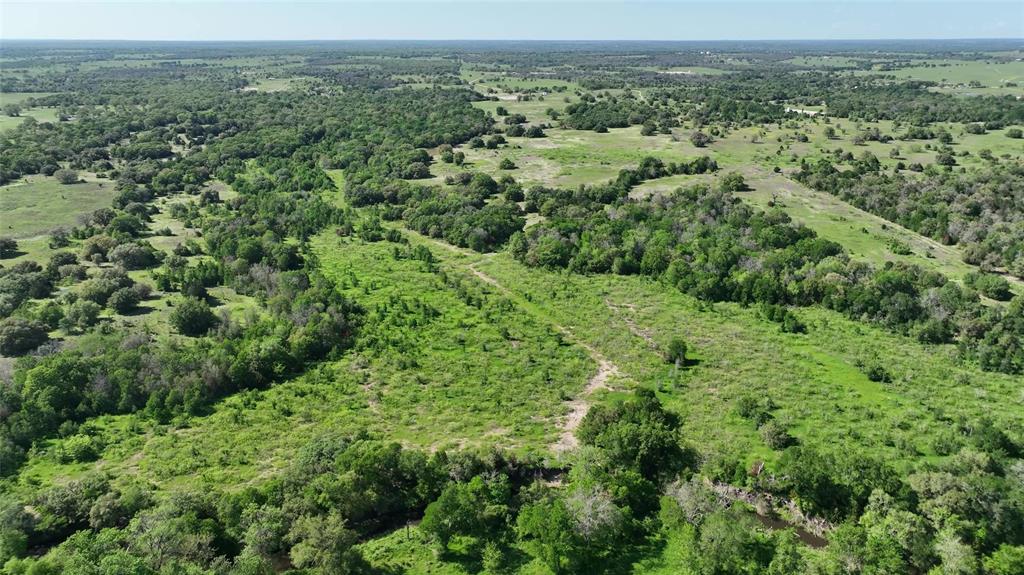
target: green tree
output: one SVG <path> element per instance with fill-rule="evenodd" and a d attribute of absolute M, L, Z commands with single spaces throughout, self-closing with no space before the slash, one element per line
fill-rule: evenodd
<path fill-rule="evenodd" d="M 682 338 L 674 337 L 669 343 L 665 351 L 665 359 L 668 363 L 672 363 L 679 367 L 685 364 L 687 360 L 686 356 L 688 349 L 687 343 Z"/>
<path fill-rule="evenodd" d="M 132 288 L 125 287 L 115 291 L 110 297 L 107 302 L 111 309 L 121 314 L 125 314 L 134 310 L 138 306 L 140 299 L 137 291 Z"/>
<path fill-rule="evenodd" d="M 170 321 L 174 328 L 184 335 L 193 336 L 199 336 L 204 334 L 217 324 L 218 320 L 206 302 L 195 298 L 184 298 L 178 302 L 170 316 Z"/>
<path fill-rule="evenodd" d="M 70 332 L 79 332 L 84 331 L 96 324 L 100 313 L 102 310 L 101 305 L 89 300 L 82 299 L 73 303 L 67 308 L 61 321 L 61 327 Z"/>
<path fill-rule="evenodd" d="M 0 321 L 0 355 L 13 356 L 21 355 L 36 348 L 48 340 L 48 331 L 45 325 L 38 321 L 16 317 L 10 317 Z"/>
<path fill-rule="evenodd" d="M 79 179 L 79 175 L 76 171 L 68 169 L 58 169 L 53 175 L 59 183 L 67 185 L 78 183 Z"/>
<path fill-rule="evenodd" d="M 325 575 L 345 575 L 359 572 L 363 563 L 362 558 L 355 546 L 358 542 L 358 535 L 346 527 L 345 520 L 336 511 L 326 516 L 303 516 L 295 521 L 289 535 L 293 545 L 289 554 L 292 561 L 296 567 L 316 569 Z"/>

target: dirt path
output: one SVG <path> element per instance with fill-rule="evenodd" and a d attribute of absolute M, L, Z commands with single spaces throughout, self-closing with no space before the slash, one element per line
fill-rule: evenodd
<path fill-rule="evenodd" d="M 561 433 L 558 440 L 551 445 L 551 449 L 557 453 L 562 453 L 570 451 L 579 445 L 574 433 L 590 408 L 590 395 L 602 389 L 610 389 L 609 380 L 612 376 L 620 374 L 618 367 L 592 346 L 576 337 L 569 329 L 555 322 L 551 322 L 554 327 L 571 341 L 585 350 L 598 367 L 597 372 L 589 379 L 585 388 L 574 398 L 568 402 L 570 411 L 560 425 Z M 475 262 L 467 266 L 470 272 L 480 280 L 495 287 L 503 293 L 512 296 L 512 292 L 493 277 L 480 270 L 475 266 L 480 262 Z"/>
<path fill-rule="evenodd" d="M 591 405 L 589 399 L 592 394 L 601 389 L 610 389 L 608 382 L 610 377 L 619 373 L 618 367 L 590 346 L 581 342 L 577 342 L 588 351 L 591 357 L 598 365 L 598 370 L 581 393 L 568 403 L 571 410 L 561 425 L 562 431 L 558 441 L 550 446 L 557 453 L 563 453 L 578 447 L 578 442 L 574 433 L 583 419 L 589 411 Z"/>

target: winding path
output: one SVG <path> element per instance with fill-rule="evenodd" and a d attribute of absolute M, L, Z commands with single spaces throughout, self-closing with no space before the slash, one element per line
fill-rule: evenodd
<path fill-rule="evenodd" d="M 611 389 L 609 382 L 610 378 L 620 373 L 619 368 L 591 345 L 581 340 L 568 328 L 553 321 L 549 318 L 544 319 L 573 343 L 583 348 L 597 365 L 597 372 L 591 377 L 583 390 L 568 402 L 569 412 L 560 424 L 561 432 L 559 439 L 550 446 L 553 451 L 560 453 L 570 451 L 579 445 L 574 433 L 591 407 L 590 396 L 601 389 Z M 523 299 L 510 290 L 495 278 L 477 268 L 479 261 L 464 265 L 477 279 L 496 288 L 505 295 L 518 300 Z M 478 255 L 472 252 L 409 230 L 403 230 L 451 252 L 466 256 L 474 257 Z"/>

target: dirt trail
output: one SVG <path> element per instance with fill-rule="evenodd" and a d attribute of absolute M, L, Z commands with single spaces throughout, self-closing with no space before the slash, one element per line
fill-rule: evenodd
<path fill-rule="evenodd" d="M 589 379 L 587 385 L 575 398 L 568 402 L 570 410 L 560 426 L 562 431 L 559 438 L 551 447 L 557 454 L 572 450 L 579 445 L 574 432 L 590 409 L 590 396 L 597 391 L 603 389 L 610 389 L 609 378 L 620 373 L 618 367 L 592 346 L 576 337 L 569 329 L 552 321 L 553 326 L 571 341 L 585 349 L 591 358 L 598 366 L 597 372 Z M 496 279 L 477 268 L 477 263 L 468 264 L 468 269 L 480 280 L 495 287 L 507 295 L 511 295 L 510 291 Z"/>
<path fill-rule="evenodd" d="M 619 368 L 591 345 L 581 340 L 569 329 L 547 318 L 544 318 L 556 329 L 573 343 L 584 348 L 598 367 L 597 372 L 589 379 L 585 388 L 573 399 L 568 402 L 570 411 L 560 425 L 562 431 L 559 439 L 549 447 L 557 453 L 562 453 L 579 446 L 573 433 L 590 409 L 590 396 L 597 391 L 603 389 L 610 389 L 609 380 L 612 376 L 620 374 Z M 481 262 L 477 261 L 464 265 L 478 279 L 494 287 L 506 295 L 518 299 L 518 295 L 514 293 L 496 279 L 475 267 Z M 414 232 L 410 232 L 450 252 L 465 256 L 476 257 L 480 255 L 467 250 Z"/>
<path fill-rule="evenodd" d="M 598 370 L 593 377 L 589 380 L 587 385 L 577 397 L 569 402 L 570 412 L 562 423 L 562 432 L 558 441 L 551 445 L 552 449 L 558 453 L 569 451 L 578 446 L 578 441 L 573 433 L 590 410 L 590 396 L 595 392 L 601 389 L 610 389 L 608 382 L 610 377 L 619 373 L 617 366 L 605 358 L 598 352 L 588 345 L 578 342 L 583 347 L 587 350 L 591 357 L 598 365 Z"/>

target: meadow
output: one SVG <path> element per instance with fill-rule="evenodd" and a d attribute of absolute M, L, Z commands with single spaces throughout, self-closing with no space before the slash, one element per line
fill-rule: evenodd
<path fill-rule="evenodd" d="M 58 122 L 54 108 L 31 108 L 0 120 L 0 236 L 18 240 L 0 267 L 0 396 L 0 518 L 0 574 L 108 575 L 131 563 L 140 575 L 180 572 L 240 575 L 360 573 L 469 574 L 946 573 L 962 557 L 971 575 L 1008 575 L 991 566 L 1024 548 L 1018 478 L 1024 443 L 1022 283 L 1017 263 L 1021 110 L 1014 102 L 967 94 L 1018 94 L 1024 68 L 997 42 L 984 60 L 929 51 L 863 52 L 768 45 L 697 51 L 685 46 L 546 47 L 335 44 L 187 46 L 17 51 L 2 104 L 59 92 L 71 122 Z M 804 166 L 821 163 L 842 174 L 895 179 L 943 191 L 960 226 L 992 224 L 989 242 L 947 245 L 876 215 L 884 212 L 808 177 Z M 917 78 L 941 85 L 903 94 L 919 108 L 863 106 L 870 121 L 834 116 L 827 90 L 855 77 L 874 88 Z M 53 165 L 82 173 L 84 181 L 66 186 L 41 173 Z M 937 133 L 904 140 L 924 108 L 941 117 L 925 126 Z M 910 189 L 899 208 L 932 216 Z M 745 97 L 789 92 L 801 96 L 753 105 Z M 28 116 L 53 124 L 36 130 L 9 130 Z M 58 227 L 75 231 L 62 247 L 50 237 Z M 815 541 L 805 546 L 790 527 L 815 531 Z M 956 179 L 992 175 L 972 188 Z"/>
<path fill-rule="evenodd" d="M 109 207 L 115 194 L 114 183 L 96 178 L 91 175 L 85 175 L 80 183 L 66 185 L 58 182 L 51 176 L 28 176 L 17 182 L 0 186 L 0 227 L 4 236 L 19 238 L 29 238 L 47 233 L 59 227 L 71 227 L 76 225 L 78 216 L 87 214 L 97 209 Z"/>

